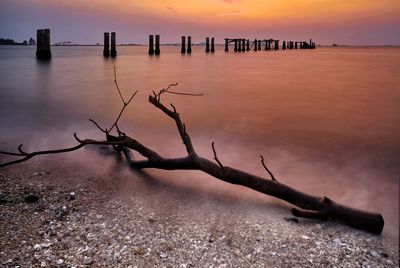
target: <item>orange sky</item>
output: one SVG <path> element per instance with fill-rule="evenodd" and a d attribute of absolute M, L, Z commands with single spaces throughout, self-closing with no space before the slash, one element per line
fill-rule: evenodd
<path fill-rule="evenodd" d="M 37 26 L 44 25 L 51 27 L 68 28 L 68 23 L 79 32 L 91 28 L 100 30 L 100 25 L 108 25 L 116 31 L 125 32 L 138 39 L 133 31 L 134 26 L 141 28 L 136 31 L 143 35 L 143 40 L 130 40 L 134 42 L 143 42 L 146 34 L 158 31 L 170 37 L 167 41 L 171 42 L 180 35 L 189 32 L 194 36 L 201 33 L 222 36 L 229 33 L 242 35 L 246 33 L 253 35 L 266 33 L 277 34 L 282 33 L 283 37 L 290 34 L 306 35 L 305 39 L 312 35 L 317 37 L 321 34 L 322 39 L 327 39 L 327 34 L 323 31 L 332 31 L 333 40 L 322 40 L 328 42 L 339 39 L 348 39 L 348 43 L 358 42 L 355 37 L 351 38 L 352 33 L 360 35 L 364 32 L 373 38 L 372 32 L 376 32 L 378 40 L 382 38 L 382 31 L 387 34 L 388 38 L 386 42 L 390 42 L 389 37 L 397 34 L 396 27 L 399 28 L 400 12 L 400 0 L 381 0 L 377 1 L 357 0 L 149 0 L 145 1 L 119 0 L 0 0 L 2 7 L 6 7 L 4 13 L 0 10 L 0 22 L 12 23 L 6 19 L 8 14 L 21 12 L 25 14 L 29 11 L 28 17 L 32 17 Z M 344 38 L 339 38 L 341 29 L 345 31 Z M 5 31 L 0 25 L 0 35 Z M 77 26 L 78 20 L 82 27 Z M 61 22 L 57 23 L 57 16 Z M 22 15 L 17 18 L 27 17 Z M 360 36 L 360 42 L 364 39 Z"/>

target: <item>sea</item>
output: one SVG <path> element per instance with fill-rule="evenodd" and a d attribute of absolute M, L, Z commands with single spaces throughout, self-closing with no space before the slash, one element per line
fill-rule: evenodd
<path fill-rule="evenodd" d="M 103 139 L 104 137 L 88 119 L 93 119 L 104 128 L 110 128 L 123 106 L 114 81 L 115 77 L 125 101 L 137 90 L 138 92 L 121 117 L 119 125 L 124 132 L 167 157 L 185 156 L 185 151 L 174 124 L 167 116 L 148 102 L 148 96 L 178 82 L 171 90 L 182 93 L 203 94 L 199 97 L 164 93 L 160 99 L 165 105 L 173 104 L 179 113 L 198 153 L 212 160 L 211 142 L 215 142 L 215 147 L 221 163 L 270 179 L 260 162 L 260 154 L 264 157 L 269 168 L 278 180 L 302 191 L 319 196 L 327 196 L 338 202 L 358 208 L 382 213 L 386 223 L 383 235 L 399 238 L 400 122 L 400 47 L 318 47 L 314 50 L 293 50 L 234 52 L 224 52 L 222 46 L 216 46 L 216 53 L 205 53 L 204 47 L 194 46 L 192 54 L 180 54 L 180 46 L 162 46 L 160 56 L 148 55 L 146 46 L 117 46 L 117 58 L 103 58 L 101 46 L 52 46 L 52 60 L 44 61 L 35 59 L 35 46 L 0 46 L 0 150 L 15 150 L 22 142 L 26 151 L 49 149 L 75 145 L 74 132 L 81 138 Z M 268 197 L 237 186 L 227 186 L 200 172 L 184 171 L 173 171 L 174 177 L 184 185 L 196 181 L 196 188 L 212 192 L 214 187 L 227 187 L 221 192 L 263 200 Z M 160 171 L 159 176 L 172 180 L 168 172 Z M 282 201 L 282 206 L 290 206 Z"/>

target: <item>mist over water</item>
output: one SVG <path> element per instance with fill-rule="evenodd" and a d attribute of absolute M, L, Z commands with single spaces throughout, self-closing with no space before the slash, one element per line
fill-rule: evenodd
<path fill-rule="evenodd" d="M 339 202 L 363 209 L 381 212 L 386 220 L 384 234 L 398 237 L 399 215 L 400 137 L 400 48 L 319 48 L 315 50 L 269 51 L 238 53 L 224 53 L 220 46 L 214 54 L 205 54 L 203 48 L 195 47 L 191 55 L 180 55 L 180 47 L 162 47 L 160 57 L 147 55 L 147 47 L 117 47 L 118 55 L 116 59 L 103 59 L 101 47 L 52 47 L 53 58 L 49 63 L 35 60 L 35 47 L 0 47 L 0 60 L 2 67 L 0 74 L 0 149 L 12 149 L 22 142 L 27 150 L 54 148 L 75 144 L 72 134 L 76 132 L 83 138 L 103 138 L 87 120 L 91 117 L 108 129 L 121 108 L 121 103 L 114 86 L 113 65 L 117 70 L 118 83 L 126 97 L 137 89 L 139 93 L 121 119 L 121 126 L 128 134 L 166 156 L 184 156 L 185 152 L 173 122 L 147 102 L 147 96 L 154 90 L 159 90 L 174 82 L 179 82 L 178 91 L 204 93 L 203 97 L 162 96 L 165 104 L 173 103 L 178 109 L 199 154 L 212 159 L 211 142 L 215 142 L 219 157 L 223 163 L 258 175 L 267 177 L 259 161 L 259 154 L 264 155 L 268 165 L 278 179 L 294 188 L 321 196 L 326 195 Z M 224 185 L 199 172 L 177 171 L 172 172 L 150 171 L 152 175 L 201 191 L 206 190 L 227 196 L 242 195 L 246 198 L 275 200 L 261 195 L 255 195 L 249 190 L 237 190 L 236 186 Z M 81 154 L 71 153 L 71 158 Z"/>

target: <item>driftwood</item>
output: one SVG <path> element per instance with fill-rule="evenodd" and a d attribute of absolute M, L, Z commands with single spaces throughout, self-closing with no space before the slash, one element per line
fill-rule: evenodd
<path fill-rule="evenodd" d="M 199 96 L 203 94 L 191 94 L 172 91 L 171 88 L 177 86 L 177 83 L 150 95 L 148 101 L 174 121 L 180 136 L 186 149 L 187 155 L 179 158 L 166 158 L 134 139 L 128 136 L 118 128 L 118 122 L 125 109 L 136 95 L 137 91 L 125 102 L 115 77 L 115 84 L 122 102 L 123 106 L 117 118 L 109 129 L 102 128 L 95 120 L 89 119 L 101 131 L 105 134 L 106 140 L 102 141 L 87 139 L 80 139 L 74 132 L 74 137 L 78 142 L 77 146 L 56 150 L 38 151 L 30 153 L 23 151 L 21 144 L 18 148 L 18 153 L 0 151 L 0 153 L 21 158 L 8 162 L 0 163 L 0 168 L 28 160 L 33 157 L 38 155 L 70 152 L 81 148 L 89 144 L 113 146 L 116 152 L 124 154 L 127 162 L 133 169 L 143 169 L 152 168 L 168 170 L 200 170 L 216 178 L 229 183 L 244 186 L 259 192 L 284 200 L 298 207 L 292 209 L 292 214 L 297 217 L 311 218 L 337 221 L 355 228 L 378 234 L 382 232 L 384 221 L 380 214 L 368 212 L 345 206 L 337 203 L 327 197 L 317 197 L 296 190 L 278 181 L 267 167 L 261 155 L 261 163 L 271 178 L 267 179 L 224 165 L 218 158 L 214 142 L 211 145 L 215 162 L 209 160 L 198 155 L 193 147 L 191 139 L 184 124 L 181 120 L 180 116 L 175 107 L 171 104 L 171 108 L 165 106 L 161 101 L 161 97 L 164 93 Z M 136 152 L 143 156 L 145 160 L 135 160 L 131 152 Z M 116 134 L 111 135 L 113 128 Z"/>

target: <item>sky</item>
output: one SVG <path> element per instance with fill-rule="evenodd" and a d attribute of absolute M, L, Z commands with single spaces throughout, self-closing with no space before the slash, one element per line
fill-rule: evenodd
<path fill-rule="evenodd" d="M 32 37 L 36 38 L 36 29 L 51 28 L 51 42 L 70 41 L 74 43 L 87 44 L 103 43 L 103 32 L 117 31 L 117 43 L 136 43 L 147 44 L 148 34 L 160 34 L 162 43 L 179 43 L 181 35 L 192 36 L 193 42 L 202 42 L 207 37 L 215 37 L 217 43 L 223 43 L 223 38 L 271 38 L 283 40 L 308 40 L 312 38 L 317 44 L 328 45 L 333 43 L 351 45 L 400 45 L 400 0 L 381 0 L 377 1 L 359 0 L 0 0 L 0 37 L 13 39 L 19 43 Z"/>

